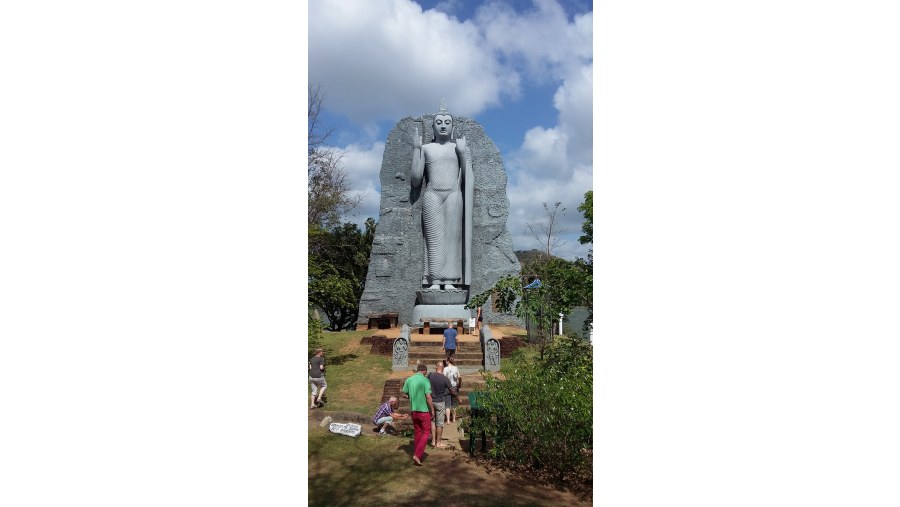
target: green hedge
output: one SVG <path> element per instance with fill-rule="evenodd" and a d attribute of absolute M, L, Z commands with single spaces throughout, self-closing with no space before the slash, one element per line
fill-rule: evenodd
<path fill-rule="evenodd" d="M 560 480 L 573 476 L 588 480 L 592 474 L 591 462 L 593 426 L 592 415 L 592 348 L 583 341 L 563 337 L 547 350 L 543 360 L 518 353 L 503 370 L 506 381 L 488 377 L 484 407 L 489 416 L 473 422 L 473 430 L 484 430 L 493 443 L 491 457 L 533 467 L 548 472 Z"/>

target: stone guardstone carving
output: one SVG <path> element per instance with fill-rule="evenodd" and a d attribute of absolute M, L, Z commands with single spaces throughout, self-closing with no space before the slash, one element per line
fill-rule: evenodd
<path fill-rule="evenodd" d="M 484 325 L 481 329 L 480 337 L 484 361 L 484 369 L 488 371 L 500 371 L 500 344 L 498 340 L 492 337 L 492 333 L 489 326 Z"/>
<path fill-rule="evenodd" d="M 393 350 L 392 371 L 404 371 L 408 369 L 408 357 L 410 341 L 410 330 L 408 325 L 404 324 L 401 328 L 401 333 L 399 338 L 395 339 L 393 346 Z"/>
<path fill-rule="evenodd" d="M 366 324 L 370 315 L 398 312 L 398 323 L 418 327 L 425 318 L 469 321 L 473 311 L 464 308 L 470 297 L 491 288 L 501 277 L 519 274 L 520 267 L 512 248 L 512 240 L 507 227 L 509 200 L 506 193 L 507 179 L 499 151 L 480 125 L 468 118 L 451 116 L 443 101 L 439 113 L 401 119 L 388 136 L 380 174 L 381 204 L 364 292 L 361 299 L 358 324 Z M 484 305 L 484 323 L 523 325 L 516 317 L 493 312 L 489 305 Z"/>

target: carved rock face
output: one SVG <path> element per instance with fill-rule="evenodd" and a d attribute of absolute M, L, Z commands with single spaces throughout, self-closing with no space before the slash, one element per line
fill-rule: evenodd
<path fill-rule="evenodd" d="M 519 263 L 513 252 L 511 236 L 507 228 L 509 201 L 506 192 L 507 179 L 499 151 L 478 123 L 466 117 L 451 117 L 450 132 L 452 136 L 465 136 L 474 175 L 473 219 L 471 265 L 471 281 L 468 286 L 468 295 L 461 286 L 458 292 L 435 293 L 423 288 L 426 255 L 423 222 L 423 203 L 420 189 L 411 187 L 410 180 L 414 133 L 424 133 L 423 143 L 432 142 L 436 127 L 434 114 L 401 119 L 388 136 L 381 168 L 381 205 L 364 293 L 360 301 L 359 324 L 366 325 L 370 314 L 399 313 L 399 324 L 411 324 L 416 304 L 463 305 L 470 295 L 479 294 L 493 286 L 500 277 L 519 274 Z M 493 312 L 491 305 L 484 305 L 484 323 L 523 325 L 515 317 Z"/>

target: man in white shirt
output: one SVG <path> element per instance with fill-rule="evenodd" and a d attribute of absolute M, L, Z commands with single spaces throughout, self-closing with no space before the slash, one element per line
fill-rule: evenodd
<path fill-rule="evenodd" d="M 454 361 L 452 357 L 447 357 L 446 362 L 447 366 L 443 370 L 444 375 L 450 380 L 451 386 L 451 395 L 447 414 L 448 422 L 455 422 L 455 408 L 459 403 L 459 389 L 461 386 L 461 376 L 458 367 L 454 366 Z"/>

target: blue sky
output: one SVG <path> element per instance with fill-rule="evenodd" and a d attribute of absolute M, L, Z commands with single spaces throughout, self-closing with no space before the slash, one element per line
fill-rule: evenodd
<path fill-rule="evenodd" d="M 541 247 L 526 231 L 526 223 L 544 219 L 542 203 L 560 201 L 567 210 L 562 223 L 565 243 L 554 252 L 564 258 L 586 257 L 589 246 L 577 243 L 583 218 L 577 207 L 592 184 L 593 17 L 591 2 L 565 0 L 503 1 L 448 1 L 374 0 L 366 2 L 323 0 L 309 3 L 309 83 L 321 85 L 326 93 L 324 123 L 337 128 L 329 143 L 345 151 L 344 166 L 362 203 L 352 220 L 360 224 L 369 216 L 377 218 L 380 200 L 378 179 L 386 136 L 400 118 L 436 112 L 441 98 L 446 98 L 450 112 L 477 120 L 500 149 L 509 178 L 510 213 L 508 223 L 515 249 L 524 250 Z"/>

